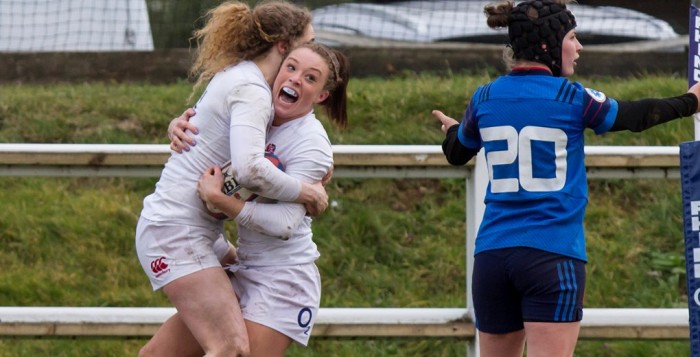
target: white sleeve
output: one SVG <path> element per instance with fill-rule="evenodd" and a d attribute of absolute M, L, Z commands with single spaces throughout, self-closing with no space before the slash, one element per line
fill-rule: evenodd
<path fill-rule="evenodd" d="M 305 141 L 302 149 L 295 153 L 292 157 L 288 157 L 285 162 L 286 172 L 302 181 L 310 183 L 315 183 L 321 181 L 333 165 L 333 156 L 331 144 L 327 136 L 320 133 L 312 133 Z"/>
<path fill-rule="evenodd" d="M 279 170 L 268 160 L 264 158 L 267 128 L 272 114 L 272 100 L 268 90 L 256 85 L 246 85 L 238 87 L 230 94 L 227 99 L 231 114 L 230 139 L 231 165 L 233 175 L 242 186 L 265 197 L 281 201 L 295 201 L 301 192 L 301 182 Z"/>
<path fill-rule="evenodd" d="M 290 237 L 305 217 L 306 211 L 304 205 L 290 202 L 266 203 L 246 202 L 243 209 L 235 219 L 235 222 L 249 229 L 269 236 L 282 238 L 286 239 Z"/>
<path fill-rule="evenodd" d="M 303 220 L 306 214 L 306 208 L 301 204 L 288 202 L 268 203 L 246 202 L 243 209 L 235 219 L 237 223 L 249 229 L 274 237 L 288 238 L 295 230 Z M 291 176 L 310 183 L 320 181 L 333 164 L 332 148 L 327 138 L 320 135 L 314 135 L 314 137 L 303 150 L 295 153 L 286 163 L 286 172 Z"/>
<path fill-rule="evenodd" d="M 221 234 L 214 242 L 212 248 L 219 261 L 221 262 L 228 252 L 230 245 L 229 241 Z"/>

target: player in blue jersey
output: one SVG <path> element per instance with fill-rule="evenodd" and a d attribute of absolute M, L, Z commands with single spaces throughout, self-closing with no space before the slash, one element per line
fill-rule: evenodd
<path fill-rule="evenodd" d="M 691 87 L 686 94 L 674 98 L 619 101 L 565 78 L 572 75 L 582 47 L 577 38 L 575 16 L 565 7 L 569 1 L 538 0 L 515 3 L 509 1 L 484 7 L 489 27 L 508 29 L 509 43 L 504 54 L 511 71 L 475 91 L 460 123 L 437 110 L 432 113 L 441 121 L 446 137 L 442 145 L 447 160 L 454 165 L 464 165 L 483 148 L 485 154 L 489 178 L 484 215 L 476 240 L 472 290 L 481 356 L 522 356 L 527 341 L 527 356 L 572 356 L 575 347 L 582 317 L 586 255 L 583 222 L 588 193 L 584 160 L 584 130 L 590 128 L 597 134 L 625 130 L 638 132 L 674 119 L 690 116 L 698 111 L 699 84 Z"/>

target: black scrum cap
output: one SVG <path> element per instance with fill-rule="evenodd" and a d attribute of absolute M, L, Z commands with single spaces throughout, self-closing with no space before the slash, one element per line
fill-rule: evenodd
<path fill-rule="evenodd" d="M 515 59 L 539 62 L 550 68 L 555 76 L 561 76 L 562 57 L 562 45 L 565 35 L 576 26 L 575 18 L 565 5 L 556 3 L 550 0 L 523 1 L 513 8 L 510 15 L 508 30 L 510 45 L 514 52 Z"/>

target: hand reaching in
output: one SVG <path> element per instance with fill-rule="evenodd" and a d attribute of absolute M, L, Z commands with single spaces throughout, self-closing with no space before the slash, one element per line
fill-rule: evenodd
<path fill-rule="evenodd" d="M 185 132 L 188 131 L 193 134 L 197 134 L 198 132 L 197 128 L 188 120 L 196 114 L 193 108 L 189 108 L 180 116 L 171 121 L 168 127 L 168 137 L 171 141 L 170 146 L 171 150 L 181 153 L 184 151 L 189 151 L 191 146 L 196 145 L 196 141 Z"/>

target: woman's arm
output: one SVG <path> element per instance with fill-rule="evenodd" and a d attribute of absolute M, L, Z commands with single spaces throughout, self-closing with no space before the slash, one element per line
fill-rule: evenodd
<path fill-rule="evenodd" d="M 201 175 L 198 182 L 197 191 L 198 196 L 209 206 L 211 206 L 219 210 L 231 219 L 235 218 L 242 211 L 245 202 L 238 199 L 232 196 L 228 196 L 222 192 L 224 177 L 220 167 L 216 166 L 209 169 Z"/>
<path fill-rule="evenodd" d="M 698 99 L 700 96 L 700 83 L 696 83 L 683 95 L 675 97 L 660 99 L 653 98 L 634 101 L 618 101 L 618 113 L 610 131 L 614 131 L 629 130 L 635 132 L 639 132 L 660 124 L 676 119 L 693 115 L 698 111 Z"/>
<path fill-rule="evenodd" d="M 308 132 L 306 128 L 301 130 L 296 137 L 293 151 L 288 151 L 284 159 L 286 173 L 302 182 L 321 182 L 333 165 L 332 147 L 325 133 Z M 243 209 L 235 219 L 240 224 L 248 228 L 268 235 L 285 238 L 290 236 L 304 219 L 306 215 L 306 210 L 303 205 L 289 202 L 281 202 L 274 204 L 269 204 L 257 202 L 247 202 Z M 291 129 L 278 129 L 282 130 L 293 130 Z"/>
<path fill-rule="evenodd" d="M 282 201 L 289 201 L 303 204 L 310 215 L 316 216 L 322 213 L 328 207 L 328 196 L 321 182 L 305 182 L 297 180 L 279 171 L 265 159 L 263 155 L 265 142 L 265 136 L 270 118 L 270 107 L 266 106 L 265 97 L 269 97 L 267 92 L 256 86 L 249 85 L 229 96 L 228 100 L 231 113 L 230 141 L 231 145 L 231 160 L 235 178 L 243 186 L 263 196 Z M 195 114 L 193 109 L 188 109 L 179 117 L 172 120 L 168 127 L 168 136 L 171 140 L 171 149 L 178 152 L 187 151 L 197 142 L 187 132 L 197 134 L 197 128 L 188 121 Z"/>
<path fill-rule="evenodd" d="M 219 167 L 214 167 L 200 177 L 197 190 L 201 199 L 241 225 L 264 234 L 285 239 L 289 237 L 304 218 L 306 212 L 303 205 L 289 202 L 268 203 L 244 202 L 234 197 L 225 195 L 221 190 L 223 183 L 223 175 Z"/>
<path fill-rule="evenodd" d="M 461 144 L 458 138 L 459 122 L 452 118 L 447 116 L 440 111 L 434 109 L 433 114 L 442 123 L 441 130 L 445 133 L 446 137 L 443 141 L 442 146 L 443 152 L 448 162 L 452 165 L 459 166 L 464 165 L 473 157 L 478 153 L 479 149 L 470 149 Z"/>
<path fill-rule="evenodd" d="M 220 235 L 218 239 L 215 240 L 212 248 L 222 266 L 232 265 L 238 262 L 237 249 L 223 236 L 225 235 Z"/>
<path fill-rule="evenodd" d="M 290 202 L 267 203 L 253 202 L 244 202 L 220 192 L 223 184 L 223 175 L 219 167 L 214 167 L 199 178 L 198 193 L 203 200 L 247 228 L 272 236 L 288 239 L 303 220 L 307 211 L 303 205 Z M 317 137 L 321 140 L 310 140 L 303 150 L 294 151 L 294 157 L 288 158 L 285 164 L 287 173 L 303 182 L 308 182 L 322 180 L 332 166 L 332 149 L 326 138 Z"/>
<path fill-rule="evenodd" d="M 628 130 L 634 132 L 640 132 L 660 124 L 676 119 L 689 116 L 695 113 L 697 106 L 697 96 L 688 93 L 681 96 L 662 99 L 645 99 L 634 101 L 618 101 L 618 112 L 610 131 L 617 131 Z"/>

